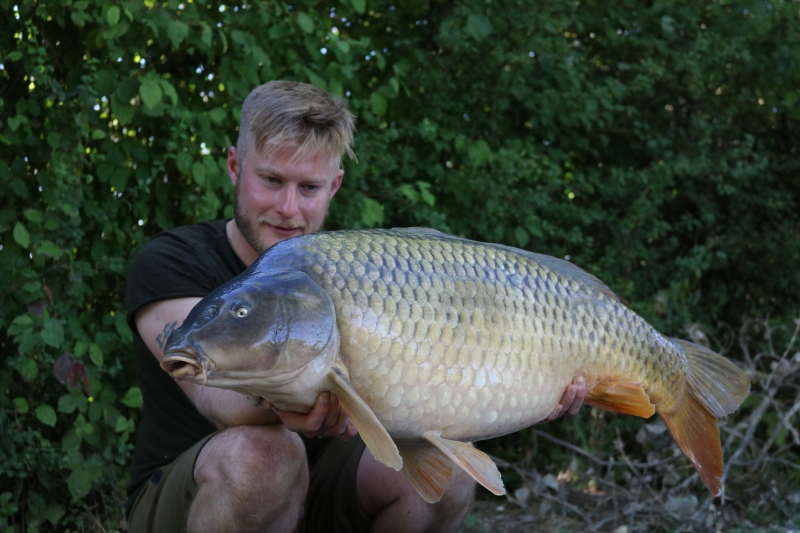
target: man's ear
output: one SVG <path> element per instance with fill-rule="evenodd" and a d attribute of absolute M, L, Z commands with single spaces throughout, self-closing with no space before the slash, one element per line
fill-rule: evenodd
<path fill-rule="evenodd" d="M 228 150 L 227 164 L 227 168 L 232 185 L 235 187 L 239 174 L 239 161 L 237 152 L 235 146 L 230 146 Z"/>
<path fill-rule="evenodd" d="M 344 173 L 344 169 L 339 169 L 336 174 L 333 180 L 330 193 L 329 199 L 334 196 L 341 186 L 342 180 Z"/>

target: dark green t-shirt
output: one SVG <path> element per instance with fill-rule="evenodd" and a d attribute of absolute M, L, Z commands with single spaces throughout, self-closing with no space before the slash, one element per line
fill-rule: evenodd
<path fill-rule="evenodd" d="M 181 227 L 156 235 L 134 258 L 128 277 L 126 293 L 128 323 L 132 330 L 138 383 L 143 395 L 143 404 L 130 471 L 131 479 L 127 490 L 129 499 L 127 506 L 128 512 L 140 489 L 160 466 L 167 464 L 216 429 L 206 418 L 199 413 L 191 401 L 167 373 L 162 370 L 136 329 L 134 321 L 135 313 L 145 305 L 159 301 L 189 297 L 203 297 L 242 272 L 246 267 L 232 249 L 226 236 L 225 219 Z"/>

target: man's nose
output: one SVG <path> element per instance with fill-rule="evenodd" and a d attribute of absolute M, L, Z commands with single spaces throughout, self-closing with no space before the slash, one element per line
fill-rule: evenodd
<path fill-rule="evenodd" d="M 283 216 L 289 218 L 298 214 L 298 196 L 297 187 L 290 185 L 283 188 L 279 195 L 276 205 L 276 210 Z"/>

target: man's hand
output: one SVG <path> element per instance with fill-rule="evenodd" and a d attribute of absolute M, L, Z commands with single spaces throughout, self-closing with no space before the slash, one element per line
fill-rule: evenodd
<path fill-rule="evenodd" d="M 577 375 L 573 380 L 572 384 L 567 387 L 561 399 L 552 412 L 544 421 L 552 421 L 560 417 L 565 414 L 569 416 L 574 416 L 582 405 L 586 394 L 585 385 L 585 378 L 581 375 Z"/>
<path fill-rule="evenodd" d="M 302 433 L 310 438 L 321 436 L 334 436 L 346 442 L 358 432 L 349 415 L 342 407 L 337 397 L 329 392 L 322 392 L 318 396 L 310 413 L 304 414 L 282 410 L 274 406 L 271 407 L 287 428 L 292 431 Z"/>

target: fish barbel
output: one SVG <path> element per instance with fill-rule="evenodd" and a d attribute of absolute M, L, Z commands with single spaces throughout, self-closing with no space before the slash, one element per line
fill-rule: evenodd
<path fill-rule="evenodd" d="M 690 342 L 664 337 L 625 305 L 598 279 L 567 261 L 505 246 L 470 241 L 422 228 L 387 230 L 355 230 L 312 234 L 283 241 L 269 249 L 241 275 L 204 298 L 169 337 L 161 367 L 178 379 L 235 390 L 255 399 L 262 398 L 282 409 L 308 413 L 320 391 L 336 393 L 376 460 L 405 473 L 425 501 L 437 502 L 456 464 L 495 494 L 505 493 L 500 475 L 491 459 L 468 443 L 520 430 L 547 418 L 576 374 L 586 376 L 586 404 L 619 413 L 648 417 L 657 412 L 712 494 L 720 493 L 723 462 L 716 419 L 735 411 L 750 391 L 748 378 L 737 366 L 710 350 Z"/>

